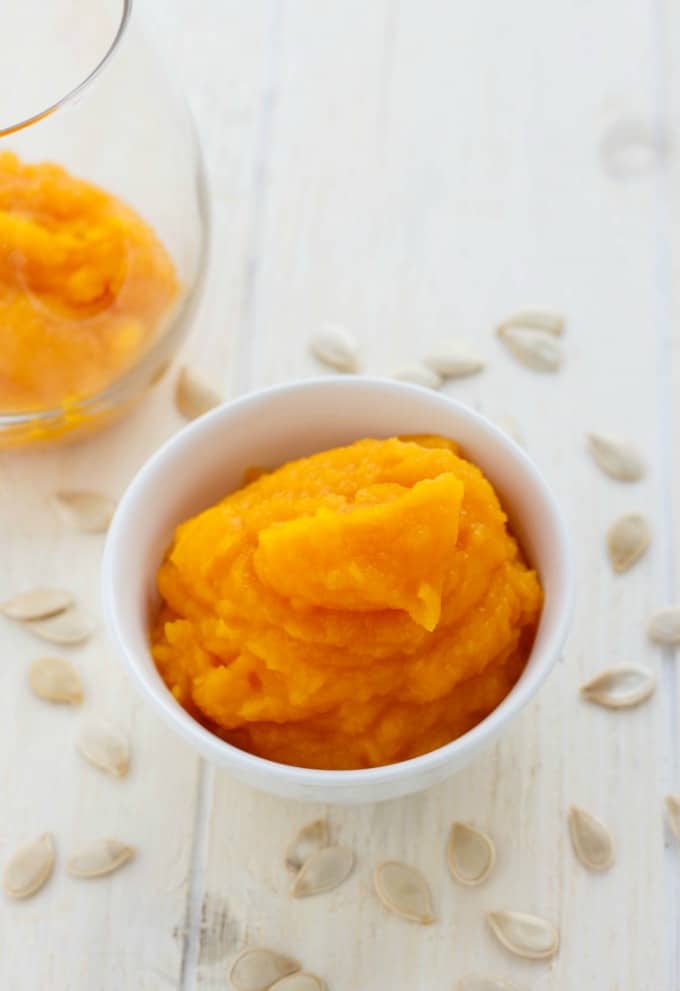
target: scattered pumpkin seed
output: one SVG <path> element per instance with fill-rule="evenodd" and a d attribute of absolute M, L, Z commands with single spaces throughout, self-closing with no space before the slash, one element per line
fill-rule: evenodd
<path fill-rule="evenodd" d="M 545 959 L 554 955 L 559 947 L 559 935 L 557 929 L 546 920 L 529 914 L 509 911 L 487 912 L 487 921 L 492 931 L 503 946 L 515 955 L 529 959 Z"/>
<path fill-rule="evenodd" d="M 128 742 L 122 734 L 115 728 L 102 720 L 91 718 L 82 725 L 77 741 L 77 748 L 83 757 L 91 764 L 117 777 L 125 776 L 129 767 L 130 755 Z"/>
<path fill-rule="evenodd" d="M 639 118 L 631 117 L 616 120 L 605 132 L 601 143 L 601 154 L 606 171 L 614 180 L 628 180 L 650 173 L 664 160 L 669 150 L 669 143 L 666 134 L 658 128 L 657 123 Z"/>
<path fill-rule="evenodd" d="M 665 804 L 670 827 L 677 840 L 680 841 L 680 795 L 674 794 L 668 794 L 665 799 Z"/>
<path fill-rule="evenodd" d="M 653 693 L 656 683 L 654 675 L 646 668 L 636 665 L 619 665 L 607 669 L 585 684 L 581 686 L 581 695 L 587 700 L 607 708 L 625 708 L 637 705 L 644 701 Z"/>
<path fill-rule="evenodd" d="M 617 480 L 633 482 L 641 479 L 645 473 L 645 466 L 640 456 L 631 444 L 624 440 L 607 435 L 589 434 L 588 439 L 589 450 L 597 465 L 608 475 Z"/>
<path fill-rule="evenodd" d="M 342 372 L 352 373 L 359 371 L 359 348 L 356 339 L 346 328 L 338 324 L 326 324 L 310 340 L 310 349 L 313 355 L 323 364 Z"/>
<path fill-rule="evenodd" d="M 55 615 L 25 623 L 25 627 L 40 638 L 48 642 L 59 645 L 75 645 L 83 642 L 90 638 L 94 630 L 94 624 L 91 618 L 77 607 L 71 607 Z"/>
<path fill-rule="evenodd" d="M 268 949 L 256 947 L 246 949 L 240 953 L 234 961 L 230 971 L 229 978 L 233 986 L 239 991 L 268 991 L 275 983 L 283 978 L 300 970 L 300 964 L 292 958 Z"/>
<path fill-rule="evenodd" d="M 526 367 L 535 371 L 550 372 L 558 371 L 563 361 L 561 349 L 554 335 L 541 330 L 528 329 L 524 327 L 501 325 L 498 330 L 499 337 L 509 351 Z"/>
<path fill-rule="evenodd" d="M 117 840 L 106 838 L 101 838 L 92 842 L 70 857 L 67 862 L 67 871 L 72 877 L 88 879 L 107 875 L 117 870 L 131 859 L 134 854 L 134 848 Z"/>
<path fill-rule="evenodd" d="M 476 885 L 482 883 L 489 875 L 495 863 L 495 849 L 491 838 L 486 834 L 462 822 L 454 822 L 450 831 L 446 850 L 447 862 L 452 878 L 465 885 Z"/>
<path fill-rule="evenodd" d="M 337 887 L 346 880 L 352 870 L 354 862 L 353 852 L 349 848 L 333 845 L 318 849 L 309 856 L 296 876 L 290 888 L 291 896 L 298 898 L 305 897 L 329 891 Z"/>
<path fill-rule="evenodd" d="M 147 388 L 150 389 L 159 383 L 164 377 L 171 365 L 171 361 L 168 359 L 164 359 L 152 372 L 148 381 Z"/>
<path fill-rule="evenodd" d="M 457 986 L 456 991 L 520 991 L 516 986 L 496 977 L 476 974 L 468 974 L 461 979 Z"/>
<path fill-rule="evenodd" d="M 607 545 L 610 561 L 615 572 L 620 573 L 629 569 L 644 553 L 650 542 L 650 530 L 645 517 L 640 514 L 632 513 L 621 517 L 612 524 L 607 533 Z"/>
<path fill-rule="evenodd" d="M 512 313 L 504 319 L 498 328 L 499 332 L 503 328 L 525 328 L 542 331 L 557 336 L 562 335 L 566 321 L 564 315 L 553 308 L 535 305 L 527 305 Z"/>
<path fill-rule="evenodd" d="M 655 642 L 666 645 L 673 645 L 680 644 L 680 606 L 671 606 L 660 609 L 651 617 L 648 627 L 648 636 Z"/>
<path fill-rule="evenodd" d="M 430 890 L 426 880 L 419 871 L 412 867 L 397 861 L 385 861 L 377 866 L 374 873 L 374 884 L 377 895 L 387 909 L 404 918 L 423 924 L 431 924 L 434 919 Z"/>
<path fill-rule="evenodd" d="M 609 831 L 601 821 L 584 810 L 580 808 L 572 806 L 569 811 L 568 822 L 572 844 L 577 857 L 586 868 L 593 871 L 603 871 L 609 869 L 613 863 L 613 845 Z"/>
<path fill-rule="evenodd" d="M 100 533 L 107 530 L 115 510 L 115 502 L 108 497 L 98 492 L 89 490 L 70 490 L 57 492 L 55 498 L 59 505 L 64 510 L 73 526 L 77 529 L 87 533 Z"/>
<path fill-rule="evenodd" d="M 467 346 L 457 341 L 451 341 L 428 354 L 424 360 L 425 365 L 444 379 L 454 379 L 471 376 L 480 372 L 485 368 L 485 362 L 468 350 Z"/>
<path fill-rule="evenodd" d="M 19 594 L 0 604 L 0 611 L 8 618 L 23 622 L 41 619 L 53 616 L 67 609 L 73 602 L 73 596 L 66 590 L 55 588 L 36 588 Z"/>
<path fill-rule="evenodd" d="M 190 369 L 185 366 L 180 369 L 175 388 L 175 405 L 180 414 L 188 420 L 196 419 L 222 403 L 223 399 L 217 392 L 206 384 Z"/>
<path fill-rule="evenodd" d="M 19 899 L 29 897 L 38 891 L 46 882 L 51 874 L 54 862 L 54 846 L 51 834 L 45 833 L 29 843 L 15 851 L 5 868 L 3 882 L 4 890 L 10 897 Z"/>
<path fill-rule="evenodd" d="M 324 981 L 316 975 L 309 972 L 299 972 L 284 977 L 271 986 L 270 991 L 324 991 L 325 987 Z"/>
<path fill-rule="evenodd" d="M 393 372 L 390 377 L 397 380 L 436 390 L 440 388 L 443 384 L 442 376 L 432 369 L 424 365 L 415 364 L 410 366 L 406 366 Z"/>
<path fill-rule="evenodd" d="M 297 873 L 313 853 L 322 848 L 328 846 L 329 839 L 328 824 L 326 818 L 320 818 L 302 826 L 287 848 L 285 856 L 285 864 L 288 869 Z"/>
<path fill-rule="evenodd" d="M 77 704 L 83 701 L 83 692 L 81 680 L 77 670 L 70 662 L 62 658 L 54 657 L 42 657 L 32 662 L 29 669 L 28 678 L 31 690 L 39 697 L 48 701 L 55 702 Z"/>

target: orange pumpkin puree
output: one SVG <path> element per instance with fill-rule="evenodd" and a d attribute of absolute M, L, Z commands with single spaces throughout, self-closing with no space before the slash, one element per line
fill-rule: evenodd
<path fill-rule="evenodd" d="M 179 527 L 157 577 L 163 605 L 151 633 L 153 655 L 161 675 L 180 703 L 213 732 L 239 747 L 272 760 L 300 766 L 333 769 L 363 768 L 399 761 L 431 750 L 465 733 L 499 704 L 519 677 L 531 647 L 543 603 L 537 574 L 526 565 L 493 487 L 476 466 L 458 454 L 455 443 L 435 436 L 363 441 L 294 461 L 253 481 Z"/>
<path fill-rule="evenodd" d="M 173 262 L 153 231 L 134 210 L 100 188 L 70 175 L 66 170 L 52 163 L 24 164 L 11 152 L 0 153 L 0 410 L 23 412 L 58 407 L 101 391 L 129 367 L 149 343 L 179 290 Z"/>

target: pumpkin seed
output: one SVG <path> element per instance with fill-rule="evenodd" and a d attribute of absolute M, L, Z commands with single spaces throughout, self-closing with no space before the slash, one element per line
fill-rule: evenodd
<path fill-rule="evenodd" d="M 64 510 L 73 526 L 77 529 L 87 533 L 100 533 L 107 530 L 115 510 L 115 502 L 108 497 L 96 491 L 84 490 L 70 490 L 57 492 L 55 497 L 59 505 Z"/>
<path fill-rule="evenodd" d="M 134 848 L 114 839 L 102 838 L 92 842 L 70 857 L 67 862 L 67 871 L 72 877 L 89 879 L 106 875 L 112 873 L 129 861 L 135 853 Z"/>
<path fill-rule="evenodd" d="M 645 465 L 636 450 L 627 441 L 607 435 L 589 434 L 588 439 L 589 450 L 597 465 L 608 475 L 616 480 L 627 481 L 637 481 L 645 475 Z"/>
<path fill-rule="evenodd" d="M 647 174 L 658 166 L 668 154 L 668 140 L 655 124 L 641 119 L 632 118 L 616 120 L 605 132 L 601 145 L 601 152 L 605 168 L 611 177 L 617 180 L 626 180 Z"/>
<path fill-rule="evenodd" d="M 38 891 L 45 883 L 51 874 L 54 862 L 54 846 L 52 836 L 46 832 L 16 851 L 10 859 L 5 869 L 3 881 L 4 891 L 11 897 L 18 899 L 28 897 Z"/>
<path fill-rule="evenodd" d="M 374 884 L 377 895 L 387 909 L 404 918 L 423 924 L 431 924 L 434 919 L 429 886 L 421 873 L 411 866 L 395 861 L 386 861 L 377 866 L 374 873 Z"/>
<path fill-rule="evenodd" d="M 491 930 L 504 947 L 515 955 L 529 959 L 545 959 L 554 955 L 559 947 L 559 935 L 555 927 L 546 920 L 529 914 L 509 911 L 489 912 L 486 917 Z"/>
<path fill-rule="evenodd" d="M 130 754 L 128 742 L 118 730 L 102 720 L 96 719 L 90 719 L 82 726 L 77 741 L 77 748 L 83 757 L 91 764 L 117 777 L 125 776 L 129 767 Z"/>
<path fill-rule="evenodd" d="M 466 346 L 459 342 L 453 341 L 431 352 L 424 360 L 425 365 L 444 379 L 455 379 L 470 376 L 481 372 L 486 364 L 478 357 L 468 350 Z"/>
<path fill-rule="evenodd" d="M 456 991 L 520 991 L 517 987 L 499 978 L 476 974 L 468 974 L 461 979 L 457 986 Z"/>
<path fill-rule="evenodd" d="M 356 339 L 346 328 L 337 324 L 326 324 L 311 338 L 310 345 L 311 352 L 321 363 L 338 371 L 350 373 L 359 371 L 359 348 Z"/>
<path fill-rule="evenodd" d="M 62 658 L 54 657 L 43 657 L 33 661 L 29 669 L 28 678 L 31 690 L 39 697 L 48 701 L 76 704 L 82 702 L 83 692 L 81 680 L 77 670 L 70 662 Z"/>
<path fill-rule="evenodd" d="M 665 804 L 670 827 L 677 840 L 680 841 L 680 795 L 670 794 L 665 797 Z"/>
<path fill-rule="evenodd" d="M 440 388 L 443 384 L 443 380 L 440 374 L 424 365 L 416 365 L 406 366 L 393 372 L 390 377 L 397 380 L 436 390 Z"/>
<path fill-rule="evenodd" d="M 575 854 L 585 867 L 594 871 L 603 871 L 609 869 L 613 862 L 613 844 L 608 830 L 602 822 L 584 810 L 573 806 L 569 810 L 568 822 L 571 839 Z"/>
<path fill-rule="evenodd" d="M 602 672 L 589 682 L 581 686 L 581 695 L 587 700 L 604 707 L 617 709 L 635 706 L 647 699 L 654 691 L 656 683 L 654 675 L 646 668 L 636 665 L 619 665 L 610 668 Z"/>
<path fill-rule="evenodd" d="M 267 991 L 279 980 L 300 970 L 300 964 L 292 958 L 268 949 L 255 947 L 246 949 L 240 953 L 234 961 L 230 971 L 229 978 L 233 986 L 239 991 Z"/>
<path fill-rule="evenodd" d="M 46 618 L 25 623 L 25 627 L 42 639 L 48 642 L 59 645 L 73 645 L 81 643 L 89 639 L 94 630 L 94 624 L 90 617 L 76 607 L 70 607 L 62 612 Z"/>
<path fill-rule="evenodd" d="M 0 611 L 8 618 L 22 622 L 41 619 L 55 615 L 67 609 L 73 602 L 73 597 L 68 591 L 56 588 L 36 588 L 19 594 L 0 604 Z"/>
<path fill-rule="evenodd" d="M 290 889 L 291 895 L 296 898 L 305 897 L 329 891 L 337 887 L 348 877 L 352 870 L 354 862 L 354 855 L 350 849 L 339 846 L 328 846 L 317 850 L 309 856 L 296 876 Z"/>
<path fill-rule="evenodd" d="M 325 987 L 324 981 L 316 975 L 309 972 L 300 972 L 284 977 L 271 986 L 270 991 L 324 991 Z"/>
<path fill-rule="evenodd" d="M 647 521 L 641 514 L 633 513 L 621 517 L 610 526 L 607 536 L 607 546 L 610 560 L 614 571 L 620 573 L 625 571 L 643 555 L 650 542 L 650 531 Z"/>
<path fill-rule="evenodd" d="M 562 335 L 566 321 L 564 315 L 552 308 L 535 305 L 527 305 L 512 313 L 503 320 L 498 329 L 500 333 L 502 328 L 525 328 L 542 331 L 557 336 Z"/>
<path fill-rule="evenodd" d="M 483 832 L 461 822 L 454 822 L 450 831 L 446 851 L 448 867 L 453 878 L 464 885 L 477 885 L 484 881 L 489 875 L 495 863 L 495 849 L 491 838 Z"/>
<path fill-rule="evenodd" d="M 147 388 L 150 389 L 159 383 L 164 377 L 171 365 L 171 361 L 169 359 L 165 359 L 153 370 L 147 384 Z"/>
<path fill-rule="evenodd" d="M 188 420 L 196 419 L 222 403 L 223 399 L 218 393 L 206 384 L 190 369 L 185 366 L 180 369 L 175 388 L 175 405 L 180 414 Z"/>
<path fill-rule="evenodd" d="M 309 858 L 316 850 L 328 846 L 328 824 L 326 818 L 321 818 L 304 825 L 298 832 L 287 848 L 285 856 L 285 863 L 288 869 L 294 872 L 298 872 Z"/>
<path fill-rule="evenodd" d="M 680 606 L 672 606 L 660 609 L 651 617 L 648 627 L 648 636 L 654 641 L 661 644 L 670 645 L 680 644 Z"/>
<path fill-rule="evenodd" d="M 509 351 L 524 365 L 532 370 L 545 372 L 558 370 L 562 363 L 562 353 L 559 345 L 554 335 L 541 330 L 536 330 L 513 326 L 501 325 L 498 330 L 499 337 Z"/>

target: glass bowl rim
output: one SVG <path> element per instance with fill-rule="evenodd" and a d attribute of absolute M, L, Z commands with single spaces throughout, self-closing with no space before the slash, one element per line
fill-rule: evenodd
<path fill-rule="evenodd" d="M 132 10 L 133 0 L 120 0 L 122 10 L 119 22 L 110 45 L 100 59 L 85 77 L 70 90 L 48 107 L 24 119 L 6 126 L 0 126 L 0 138 L 25 129 L 46 118 L 74 100 L 85 90 L 102 71 L 109 62 L 117 49 L 126 31 Z"/>

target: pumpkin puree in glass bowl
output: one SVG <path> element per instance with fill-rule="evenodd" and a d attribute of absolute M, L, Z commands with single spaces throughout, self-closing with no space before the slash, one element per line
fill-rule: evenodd
<path fill-rule="evenodd" d="M 129 206 L 98 187 L 70 175 L 65 169 L 52 163 L 24 164 L 12 152 L 0 152 L 0 411 L 16 413 L 64 407 L 101 391 L 132 365 L 139 354 L 147 348 L 176 297 L 179 288 L 173 262 L 151 228 Z"/>
<path fill-rule="evenodd" d="M 361 441 L 298 460 L 259 476 L 197 516 L 181 524 L 157 576 L 162 606 L 151 632 L 153 657 L 164 680 L 180 703 L 204 725 L 231 744 L 271 760 L 310 768 L 351 769 L 389 764 L 433 750 L 468 731 L 498 705 L 516 682 L 528 658 L 542 608 L 542 592 L 536 573 L 526 564 L 495 491 L 479 469 L 459 454 L 453 442 L 436 436 Z"/>

